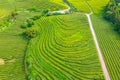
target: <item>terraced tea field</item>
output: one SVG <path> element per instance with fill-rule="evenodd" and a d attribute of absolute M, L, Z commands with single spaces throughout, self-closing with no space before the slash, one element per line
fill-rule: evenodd
<path fill-rule="evenodd" d="M 29 73 L 29 78 L 33 79 L 37 79 L 37 80 L 41 79 L 50 80 L 54 79 L 65 80 L 63 79 L 70 80 L 79 79 L 86 80 L 93 79 L 97 77 L 97 79 L 104 79 L 103 73 L 102 72 L 101 67 L 93 39 L 88 25 L 87 18 L 85 15 L 79 14 L 73 14 L 69 15 L 59 16 L 50 17 L 46 18 L 44 17 L 36 22 L 36 26 L 37 24 L 40 28 L 40 36 L 30 41 L 30 43 L 28 47 L 27 61 Z"/>
<path fill-rule="evenodd" d="M 107 67 L 110 77 L 110 80 L 120 80 L 120 71 L 119 66 L 120 58 L 119 54 L 120 52 L 120 37 L 117 32 L 113 31 L 113 25 L 103 19 L 102 15 L 102 11 L 109 1 L 110 0 L 0 0 L 0 80 L 105 80 L 109 80 L 106 77 L 105 70 L 103 66 L 102 60 L 105 61 L 105 68 Z M 33 28 L 37 29 L 38 32 L 36 37 L 30 38 L 26 37 L 26 31 Z M 33 20 L 33 26 L 25 28 L 21 28 L 21 25 L 29 20 Z M 101 51 L 101 55 L 103 55 L 103 59 L 101 60 L 97 46 L 95 42 L 94 34 L 97 35 L 97 39 L 99 43 Z M 19 13 L 15 16 L 12 16 L 13 11 L 14 12 Z M 95 33 L 91 30 L 91 25 L 95 29 Z M 49 14 L 56 11 L 60 12 L 57 14 Z M 30 31 L 30 34 L 35 34 L 35 31 Z M 68 11 L 68 13 L 64 14 L 65 11 Z M 36 20 L 32 19 L 37 16 Z M 88 14 L 92 12 L 94 14 Z M 12 20 L 12 17 L 16 19 Z M 49 15 L 44 15 L 47 13 Z M 4 28 L 2 27 L 7 26 Z M 93 26 L 92 25 L 93 22 Z"/>
<path fill-rule="evenodd" d="M 45 9 L 49 9 L 54 10 L 62 8 L 67 8 L 62 6 L 54 7 L 58 4 L 56 4 L 51 2 L 51 4 L 47 2 L 46 3 L 46 5 L 45 4 L 43 4 L 45 1 L 40 1 L 40 3 L 36 0 L 18 0 L 0 0 L 0 24 L 5 25 L 6 25 L 6 20 L 10 14 L 11 16 L 11 12 L 15 11 L 15 9 L 19 12 L 17 16 L 16 15 L 16 20 L 10 23 L 10 25 L 6 26 L 8 27 L 3 29 L 3 30 L 0 29 L 0 80 L 24 80 L 26 79 L 26 75 L 24 71 L 25 71 L 24 61 L 26 48 L 27 44 L 27 40 L 23 38 L 23 36 L 22 35 L 25 30 L 20 28 L 20 25 L 27 19 L 33 16 L 39 14 L 36 12 L 24 12 L 29 9 L 34 5 L 41 7 L 41 11 L 39 13 L 43 10 L 42 7 L 44 6 L 48 5 L 46 6 L 48 7 L 44 7 Z M 5 26 L 0 26 L 1 29 L 2 28 Z M 42 4 L 44 5 L 38 6 L 41 4 Z M 39 11 L 39 8 L 38 9 Z"/>

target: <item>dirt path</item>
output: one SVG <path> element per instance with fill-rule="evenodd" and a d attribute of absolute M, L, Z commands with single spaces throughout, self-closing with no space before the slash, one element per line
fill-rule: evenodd
<path fill-rule="evenodd" d="M 86 16 L 87 16 L 90 28 L 91 31 L 93 36 L 96 47 L 98 52 L 99 58 L 101 62 L 101 64 L 105 77 L 106 80 L 110 80 L 110 77 L 107 69 L 105 64 L 104 59 L 102 55 L 101 48 L 100 50 L 99 44 L 97 40 L 97 38 L 93 27 L 90 15 L 93 13 L 89 14 L 86 14 Z"/>

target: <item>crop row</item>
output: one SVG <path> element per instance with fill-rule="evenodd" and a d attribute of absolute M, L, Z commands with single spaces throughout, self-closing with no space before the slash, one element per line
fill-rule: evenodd
<path fill-rule="evenodd" d="M 119 67 L 120 69 L 120 63 L 119 65 L 120 59 L 120 54 L 119 56 L 120 50 L 120 41 L 119 41 L 120 39 L 118 33 L 117 34 L 114 30 L 113 32 L 113 29 L 111 25 L 113 24 L 110 24 L 104 20 L 100 17 L 94 15 L 92 18 L 93 19 L 94 27 L 98 38 L 99 44 L 100 42 L 100 46 L 102 50 L 102 51 L 106 64 L 107 67 L 112 80 L 119 80 L 120 78 L 119 73 L 120 75 L 120 71 Z M 101 24 L 97 23 L 95 22 L 101 22 Z"/>
<path fill-rule="evenodd" d="M 27 68 L 34 72 L 31 76 L 31 72 L 30 74 L 30 78 L 35 79 L 39 78 L 38 80 L 41 78 L 50 79 L 64 79 L 68 80 L 73 79 L 80 79 L 84 80 L 85 79 L 87 80 L 92 79 L 97 76 L 97 77 L 101 78 L 103 75 L 97 53 L 92 37 L 91 33 L 88 26 L 87 19 L 84 15 L 72 14 L 71 15 L 57 16 L 45 18 L 39 19 L 41 20 L 36 21 L 36 25 L 38 25 L 40 30 L 40 35 L 39 37 L 32 40 L 31 40 L 30 44 L 28 48 L 28 62 L 30 67 Z M 87 21 L 82 21 L 83 19 Z M 78 25 L 79 23 L 79 27 Z"/>

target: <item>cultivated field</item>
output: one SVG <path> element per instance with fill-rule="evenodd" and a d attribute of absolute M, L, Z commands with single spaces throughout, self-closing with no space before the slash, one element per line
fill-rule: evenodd
<path fill-rule="evenodd" d="M 100 61 L 94 40 L 92 34 L 92 30 L 90 28 L 87 16 L 91 11 L 94 14 L 90 15 L 95 31 L 96 36 L 97 34 L 97 39 L 99 43 L 105 63 L 109 73 L 111 80 L 120 80 L 120 66 L 119 62 L 120 62 L 119 56 L 120 50 L 120 37 L 117 32 L 113 31 L 113 25 L 103 19 L 102 11 L 106 5 L 110 0 L 0 0 L 0 80 L 57 80 L 105 80 L 107 74 L 103 74 L 104 70 Z M 25 37 L 25 31 L 31 27 L 37 29 L 38 33 L 36 38 L 31 38 Z M 21 25 L 28 20 L 33 20 L 34 24 L 30 27 L 24 28 L 21 28 Z M 70 14 L 60 14 L 66 10 L 71 11 Z M 58 11 L 59 13 L 55 15 L 51 13 L 54 11 Z M 11 17 L 14 12 L 18 14 Z M 37 15 L 37 19 L 35 20 L 32 18 L 36 18 Z M 46 13 L 49 14 L 50 15 L 46 15 Z M 34 32 L 30 31 L 34 34 Z"/>
<path fill-rule="evenodd" d="M 87 0 L 88 4 L 90 5 L 92 9 L 95 14 L 101 13 L 104 9 L 104 8 L 110 0 Z"/>
<path fill-rule="evenodd" d="M 93 12 L 98 14 L 99 12 L 100 14 L 106 4 L 110 1 L 108 0 L 67 0 L 74 5 L 79 11 L 83 12 L 87 12 L 87 13 L 92 11 L 90 10 L 91 8 Z"/>
<path fill-rule="evenodd" d="M 25 54 L 27 43 L 27 41 L 22 35 L 25 30 L 20 28 L 21 24 L 27 19 L 35 15 L 38 15 L 38 13 L 40 14 L 42 10 L 46 9 L 55 10 L 61 9 L 65 9 L 66 7 L 56 4 L 51 2 L 51 3 L 45 1 L 49 1 L 47 0 L 37 2 L 39 1 L 37 0 L 21 1 L 19 0 L 0 0 L 0 80 L 24 80 L 26 79 L 25 74 L 25 70 L 24 62 Z M 7 21 L 9 14 L 10 16 L 12 12 L 16 10 L 18 13 L 18 14 L 15 21 L 11 22 Z M 32 11 L 30 10 L 34 8 L 37 12 Z M 39 8 L 37 7 L 41 4 L 42 4 Z M 33 7 L 31 6 L 36 5 Z M 2 31 L 1 29 L 2 27 Z"/>
<path fill-rule="evenodd" d="M 40 29 L 40 33 L 39 37 L 36 38 L 31 40 L 29 45 L 28 48 L 27 57 L 27 61 L 29 73 L 29 78 L 34 79 L 38 79 L 36 80 L 43 79 L 47 80 L 56 79 L 68 79 L 66 80 L 79 79 L 86 80 L 98 78 L 96 79 L 104 79 L 97 53 L 93 40 L 88 24 L 86 15 L 76 14 L 70 14 L 72 15 L 57 16 L 51 17 L 47 17 L 49 18 L 44 17 L 37 21 L 36 22 L 36 26 L 38 25 Z"/>
<path fill-rule="evenodd" d="M 89 14 L 90 10 L 88 4 L 87 5 L 86 0 L 68 0 L 70 3 L 76 7 L 78 11 L 84 12 L 88 12 Z"/>
<path fill-rule="evenodd" d="M 25 18 L 21 19 L 23 16 L 27 16 L 27 14 L 24 15 L 18 16 L 17 21 L 11 24 L 9 27 L 12 27 L 8 30 L 7 30 L 0 32 L 0 57 L 3 61 L 4 59 L 4 64 L 2 65 L 0 65 L 0 80 L 25 80 L 26 78 L 25 79 L 24 65 L 23 61 L 24 59 L 26 44 L 27 43 L 25 39 L 23 39 L 23 37 L 21 35 L 23 31 L 19 26 L 21 25 L 18 23 L 22 23 L 19 21 L 23 21 L 24 19 Z"/>
<path fill-rule="evenodd" d="M 120 67 L 119 69 L 120 63 L 119 65 L 120 59 L 120 54 L 119 56 L 120 50 L 120 34 L 119 36 L 117 32 L 113 30 L 113 25 L 108 22 L 104 20 L 102 16 L 93 15 L 92 18 L 93 23 L 95 31 L 97 35 L 98 40 L 100 44 L 101 49 L 106 63 L 106 65 L 108 69 L 109 73 L 111 77 L 111 80 L 119 80 L 120 78 L 120 74 L 119 76 L 120 72 Z"/>

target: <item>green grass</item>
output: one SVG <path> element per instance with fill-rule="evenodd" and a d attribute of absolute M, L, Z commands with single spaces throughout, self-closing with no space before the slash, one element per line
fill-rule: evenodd
<path fill-rule="evenodd" d="M 23 38 L 21 34 L 25 31 L 24 30 L 20 28 L 20 25 L 27 19 L 35 15 L 41 14 L 40 13 L 41 11 L 45 9 L 56 10 L 60 9 L 64 9 L 67 7 L 59 5 L 53 2 L 51 2 L 48 0 L 17 0 L 0 0 L 0 24 L 3 21 L 7 22 L 6 21 L 6 19 L 11 13 L 13 11 L 16 9 L 18 11 L 22 11 L 18 13 L 17 18 L 16 20 L 11 23 L 12 24 L 7 26 L 8 28 L 1 31 L 0 29 L 0 58 L 1 58 L 6 61 L 4 65 L 0 65 L 0 80 L 26 80 L 24 69 L 24 58 L 25 52 L 27 41 Z M 36 8 L 40 10 L 40 12 L 21 12 L 24 10 L 28 10 L 30 8 Z M 4 26 L 0 26 L 1 29 Z M 6 23 L 3 24 L 6 25 Z"/>
<path fill-rule="evenodd" d="M 7 18 L 14 9 L 12 4 L 11 6 L 11 2 L 10 4 L 8 0 L 1 0 L 0 3 L 0 29 L 4 27 L 6 24 L 5 23 Z"/>
<path fill-rule="evenodd" d="M 93 12 L 97 14 L 102 12 L 104 8 L 110 0 L 87 0 L 88 4 L 89 3 L 93 10 Z"/>
<path fill-rule="evenodd" d="M 72 3 L 78 10 L 82 12 L 92 12 L 90 11 L 90 8 L 92 8 L 93 11 L 94 13 L 98 14 L 98 13 L 101 13 L 106 4 L 107 5 L 108 2 L 109 2 L 109 0 L 68 0 L 69 2 Z M 89 4 L 91 7 L 88 6 L 88 4 Z M 86 1 L 88 2 L 86 3 Z M 87 3 L 89 3 L 87 4 Z"/>
<path fill-rule="evenodd" d="M 88 6 L 85 1 L 86 0 L 68 0 L 69 2 L 75 6 L 78 10 L 78 11 L 85 12 L 90 12 L 90 10 Z"/>
<path fill-rule="evenodd" d="M 42 17 L 41 19 L 36 21 L 35 24 L 39 30 L 40 31 L 40 35 L 36 38 L 32 39 L 29 44 L 27 52 L 27 62 L 29 75 L 28 77 L 33 79 L 34 80 L 41 80 L 39 79 L 48 80 L 75 80 L 79 79 L 84 80 L 91 80 L 97 78 L 101 78 L 105 79 L 104 78 L 100 63 L 96 49 L 91 33 L 86 16 L 81 14 L 75 13 L 72 14 L 46 17 Z M 23 63 L 25 52 L 27 41 L 23 38 L 21 34 L 25 31 L 24 30 L 20 28 L 21 23 L 32 16 L 40 14 L 42 10 L 47 9 L 51 11 L 58 10 L 66 9 L 67 8 L 66 4 L 63 3 L 62 0 L 0 0 L 0 23 L 4 22 L 8 16 L 13 11 L 16 9 L 17 11 L 21 11 L 18 16 L 17 17 L 16 21 L 12 22 L 12 24 L 8 26 L 9 28 L 2 31 L 2 33 L 0 30 L 0 58 L 4 59 L 5 60 L 5 64 L 4 65 L 0 65 L 0 80 L 25 80 L 24 63 Z M 120 37 L 113 29 L 112 25 L 107 22 L 99 15 L 92 15 L 92 19 L 95 30 L 98 38 L 108 70 L 112 80 L 119 80 L 119 73 L 120 71 L 119 66 L 120 55 L 119 57 L 120 49 Z M 107 4 L 109 0 L 88 0 L 88 2 L 92 8 L 95 14 L 100 14 L 103 9 L 103 7 Z M 85 1 L 86 0 L 67 0 L 80 11 L 83 12 L 90 12 L 90 10 L 88 6 Z M 38 12 L 22 12 L 22 11 L 26 11 L 31 9 L 33 8 L 38 10 Z M 1 29 L 4 26 L 0 26 Z"/>
<path fill-rule="evenodd" d="M 67 10 L 68 6 L 62 1 L 64 0 L 51 0 L 49 1 L 57 4 L 59 4 L 56 6 L 60 5 L 66 8 Z"/>
<path fill-rule="evenodd" d="M 101 69 L 101 67 L 98 56 L 92 36 L 88 25 L 87 18 L 85 15 L 79 14 L 71 14 L 69 15 L 58 16 L 44 17 L 40 19 L 41 20 L 36 21 L 36 26 L 39 26 L 40 34 L 38 37 L 31 40 L 29 46 L 28 45 L 27 58 L 27 62 L 29 73 L 29 78 L 31 78 L 34 80 L 38 80 L 42 79 L 47 80 L 75 80 L 79 79 L 86 80 L 94 79 L 94 77 L 104 78 L 103 73 Z"/>
<path fill-rule="evenodd" d="M 4 18 L 6 16 L 6 12 L 4 10 L 0 10 L 0 19 Z"/>
<path fill-rule="evenodd" d="M 55 0 L 50 1 L 52 0 L 26 0 L 28 1 L 24 0 L 22 1 L 16 0 L 16 6 L 20 9 L 22 10 L 31 8 L 35 8 L 41 11 L 45 9 L 51 10 L 55 10 L 64 9 L 67 7 L 63 4 L 64 3 L 58 4 L 58 2 L 55 2 Z M 57 0 L 57 1 L 58 1 L 59 0 Z M 18 7 L 18 5 L 19 5 L 19 6 Z"/>
<path fill-rule="evenodd" d="M 55 0 L 50 1 L 52 0 L 3 0 L 1 1 L 0 2 L 0 28 L 4 27 L 5 25 L 3 24 L 6 24 L 6 20 L 9 15 L 11 15 L 12 12 L 16 10 L 17 11 L 27 11 L 31 9 L 36 9 L 39 13 L 39 15 L 42 11 L 47 9 L 51 11 L 56 10 L 66 9 L 68 7 L 63 3 L 62 2 L 62 1 L 57 0 L 57 2 L 55 2 Z"/>
<path fill-rule="evenodd" d="M 0 65 L 0 80 L 23 80 L 27 79 L 25 77 L 24 66 L 24 62 L 23 64 L 25 50 L 27 41 L 24 39 L 23 38 L 21 35 L 23 31 L 24 30 L 19 27 L 21 22 L 26 18 L 28 14 L 23 13 L 25 14 L 23 15 L 24 14 L 19 14 L 18 18 L 17 16 L 17 21 L 12 23 L 12 24 L 9 29 L 2 32 L 0 32 L 0 58 L 4 59 L 5 60 L 5 64 L 4 65 Z M 24 15 L 24 19 L 23 17 Z"/>
<path fill-rule="evenodd" d="M 120 36 L 115 30 L 114 32 L 114 28 L 113 25 L 108 22 L 101 17 L 103 16 L 93 15 L 92 14 L 92 19 L 94 28 L 97 35 L 98 40 L 101 48 L 102 50 L 103 55 L 105 60 L 106 65 L 110 75 L 111 79 L 112 80 L 119 80 L 120 78 L 120 74 L 119 76 L 120 72 L 120 63 L 119 65 L 120 59 L 120 54 L 119 56 L 120 50 Z"/>

